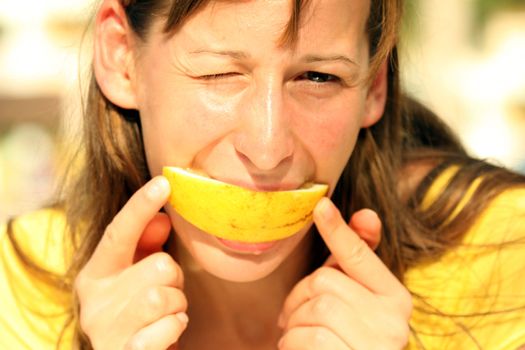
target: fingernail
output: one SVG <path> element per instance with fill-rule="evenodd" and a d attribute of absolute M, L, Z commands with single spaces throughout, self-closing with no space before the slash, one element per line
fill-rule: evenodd
<path fill-rule="evenodd" d="M 322 220 L 324 221 L 328 221 L 332 218 L 333 214 L 333 206 L 330 200 L 326 198 L 322 198 L 318 204 L 314 213 L 317 218 Z"/>
<path fill-rule="evenodd" d="M 176 314 L 175 315 L 179 320 L 181 323 L 186 324 L 189 322 L 189 319 L 186 313 L 182 312 Z"/>
<path fill-rule="evenodd" d="M 170 190 L 170 186 L 168 181 L 165 177 L 161 176 L 155 178 L 147 185 L 146 192 L 148 197 L 153 200 L 168 195 Z"/>

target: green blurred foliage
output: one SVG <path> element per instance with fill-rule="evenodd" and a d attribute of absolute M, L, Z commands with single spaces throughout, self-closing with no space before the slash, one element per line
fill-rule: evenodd
<path fill-rule="evenodd" d="M 471 36 L 474 44 L 480 44 L 483 36 L 485 27 L 493 14 L 502 11 L 525 11 L 525 0 L 473 0 L 473 22 L 471 30 L 472 35 Z"/>
<path fill-rule="evenodd" d="M 474 9 L 476 24 L 478 27 L 482 28 L 492 14 L 500 10 L 525 9 L 525 0 L 474 0 L 473 5 L 474 5 Z"/>
<path fill-rule="evenodd" d="M 473 42 L 474 44 L 482 37 L 485 26 L 493 14 L 502 11 L 525 11 L 525 0 L 472 0 L 472 7 L 473 21 L 471 30 Z M 405 0 L 404 5 L 404 16 L 402 30 L 402 35 L 405 39 L 410 40 L 418 35 L 419 32 L 418 28 L 420 19 L 420 5 L 424 0 Z M 457 0 L 461 2 L 466 0 Z"/>
<path fill-rule="evenodd" d="M 420 8 L 420 0 L 405 0 L 404 3 L 403 15 L 403 19 L 401 29 L 401 41 L 409 43 L 413 40 L 417 40 L 418 36 L 420 32 L 419 28 L 421 19 L 419 14 Z"/>

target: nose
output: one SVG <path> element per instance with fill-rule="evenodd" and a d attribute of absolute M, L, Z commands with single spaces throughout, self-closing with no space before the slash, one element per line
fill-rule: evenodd
<path fill-rule="evenodd" d="M 266 171 L 274 169 L 291 158 L 294 151 L 294 140 L 290 125 L 290 116 L 286 113 L 284 104 L 282 84 L 275 81 L 269 81 L 255 87 L 243 100 L 239 107 L 240 123 L 234 139 L 234 147 L 248 165 L 260 170 Z"/>

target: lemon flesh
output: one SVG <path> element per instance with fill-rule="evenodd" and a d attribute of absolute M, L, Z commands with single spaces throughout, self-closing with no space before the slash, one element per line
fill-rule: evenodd
<path fill-rule="evenodd" d="M 288 237 L 300 231 L 303 227 L 311 222 L 313 209 L 317 203 L 328 191 L 328 186 L 324 184 L 316 184 L 296 190 L 278 191 L 255 191 L 209 178 L 178 167 L 164 167 L 163 174 L 169 181 L 171 186 L 170 204 L 184 219 L 200 229 L 212 235 L 225 239 L 250 243 L 268 242 Z"/>

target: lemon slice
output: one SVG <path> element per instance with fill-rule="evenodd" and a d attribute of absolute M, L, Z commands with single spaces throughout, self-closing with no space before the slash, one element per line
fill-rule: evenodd
<path fill-rule="evenodd" d="M 268 242 L 285 238 L 291 236 L 299 231 L 312 220 L 312 213 L 316 203 L 328 192 L 328 186 L 324 184 L 313 184 L 296 190 L 278 191 L 255 191 L 209 178 L 178 167 L 164 167 L 163 174 L 169 181 L 171 185 L 171 193 L 169 202 L 178 213 L 186 220 L 203 231 L 221 238 L 250 243 Z"/>

